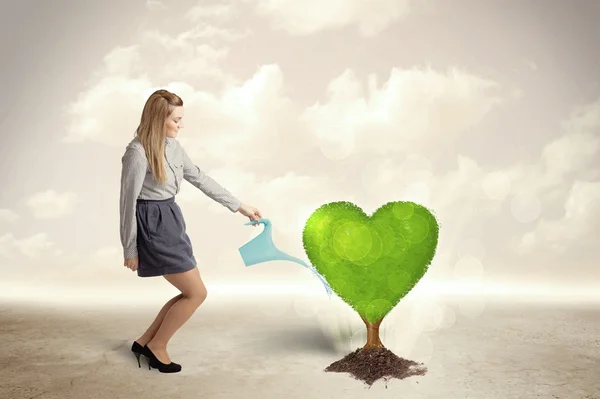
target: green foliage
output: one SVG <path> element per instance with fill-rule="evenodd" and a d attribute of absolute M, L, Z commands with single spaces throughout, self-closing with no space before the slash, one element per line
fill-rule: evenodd
<path fill-rule="evenodd" d="M 334 292 L 369 322 L 375 322 L 382 319 L 416 284 L 426 272 L 435 254 L 438 241 L 439 226 L 435 217 L 427 208 L 412 202 L 389 202 L 377 209 L 370 218 L 359 206 L 343 201 L 330 203 L 320 206 L 308 219 L 302 233 L 304 249 L 310 261 L 330 285 Z"/>

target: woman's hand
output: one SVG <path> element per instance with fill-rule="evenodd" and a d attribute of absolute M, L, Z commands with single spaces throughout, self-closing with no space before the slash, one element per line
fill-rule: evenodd
<path fill-rule="evenodd" d="M 138 267 L 138 256 L 136 256 L 136 257 L 124 260 L 124 266 L 129 268 L 133 271 L 136 271 Z"/>
<path fill-rule="evenodd" d="M 258 222 L 260 218 L 263 218 L 260 212 L 257 208 L 244 204 L 240 204 L 242 205 L 238 208 L 238 212 L 247 217 L 251 220 L 249 221 L 254 221 Z M 259 224 L 254 224 L 255 228 Z"/>

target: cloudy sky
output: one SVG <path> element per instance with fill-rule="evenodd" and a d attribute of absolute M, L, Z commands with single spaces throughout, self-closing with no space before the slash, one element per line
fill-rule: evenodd
<path fill-rule="evenodd" d="M 595 247 L 600 237 L 600 53 L 598 49 L 600 2 L 580 0 L 576 7 L 565 1 L 470 1 L 350 0 L 340 1 L 242 0 L 235 2 L 183 1 L 28 1 L 2 3 L 0 15 L 2 96 L 0 100 L 1 119 L 0 268 L 5 285 L 139 283 L 136 275 L 122 266 L 118 208 L 121 157 L 136 128 L 145 99 L 157 88 L 171 89 L 185 100 L 186 125 L 178 138 L 197 165 L 245 202 L 258 207 L 274 225 L 274 241 L 280 249 L 306 260 L 300 235 L 306 218 L 322 203 L 349 199 L 369 213 L 387 201 L 412 200 L 433 210 L 441 223 L 440 244 L 427 278 L 450 283 L 472 279 L 513 283 L 533 282 L 589 285 L 600 278 Z M 248 220 L 212 201 L 186 182 L 177 200 L 183 210 L 204 281 L 233 281 L 244 284 L 281 280 L 318 284 L 302 266 L 283 261 L 244 267 L 237 250 L 259 230 L 242 225 Z"/>

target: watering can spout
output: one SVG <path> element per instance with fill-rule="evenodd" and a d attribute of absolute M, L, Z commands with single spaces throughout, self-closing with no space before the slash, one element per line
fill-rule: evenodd
<path fill-rule="evenodd" d="M 248 266 L 270 261 L 279 260 L 291 261 L 302 265 L 310 269 L 321 281 L 325 287 L 330 296 L 332 292 L 331 288 L 320 274 L 316 270 L 301 259 L 291 256 L 284 252 L 279 250 L 274 244 L 272 238 L 272 225 L 269 219 L 262 218 L 257 222 L 254 221 L 245 223 L 245 225 L 252 225 L 260 223 L 264 225 L 263 231 L 257 236 L 239 248 L 239 252 L 245 265 Z"/>

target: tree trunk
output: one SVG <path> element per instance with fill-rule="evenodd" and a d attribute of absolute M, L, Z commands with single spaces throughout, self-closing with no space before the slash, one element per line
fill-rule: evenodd
<path fill-rule="evenodd" d="M 363 347 L 363 349 L 378 348 L 385 348 L 380 339 L 379 332 L 379 328 L 383 318 L 374 323 L 369 323 L 366 319 L 361 317 L 367 328 L 367 343 Z"/>

